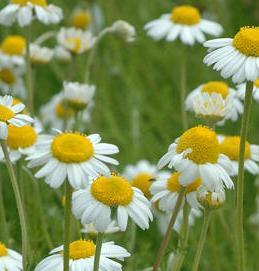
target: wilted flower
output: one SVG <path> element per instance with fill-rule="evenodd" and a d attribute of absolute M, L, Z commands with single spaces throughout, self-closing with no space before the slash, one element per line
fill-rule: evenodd
<path fill-rule="evenodd" d="M 119 21 L 114 22 L 112 26 L 112 29 L 114 32 L 116 34 L 127 42 L 131 42 L 135 41 L 136 34 L 136 30 L 135 30 L 134 26 L 133 26 L 127 22 L 122 20 L 117 20 Z"/>
<path fill-rule="evenodd" d="M 198 190 L 197 195 L 198 200 L 203 207 L 207 209 L 217 209 L 221 207 L 225 200 L 225 193 L 224 189 L 217 190 L 213 191 L 208 190 L 205 186 L 201 186 Z"/>
<path fill-rule="evenodd" d="M 54 53 L 54 51 L 53 50 L 46 47 L 42 47 L 36 44 L 30 44 L 30 55 L 32 63 L 37 64 L 46 64 L 52 60 Z"/>

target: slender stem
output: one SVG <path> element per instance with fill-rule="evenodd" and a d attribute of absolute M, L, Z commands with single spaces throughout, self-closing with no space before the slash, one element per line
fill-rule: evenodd
<path fill-rule="evenodd" d="M 1 234 L 1 238 L 4 243 L 8 245 L 9 237 L 9 233 L 8 226 L 6 218 L 5 206 L 4 205 L 3 190 L 2 185 L 3 183 L 1 179 L 0 184 L 0 218 Z"/>
<path fill-rule="evenodd" d="M 99 271 L 99 265 L 101 252 L 103 237 L 104 237 L 104 233 L 100 233 L 100 231 L 97 236 L 96 245 L 95 253 L 94 262 L 94 267 L 93 271 Z"/>
<path fill-rule="evenodd" d="M 71 236 L 71 203 L 72 193 L 72 189 L 68 181 L 68 179 L 65 183 L 65 216 L 64 235 L 64 254 L 63 259 L 64 271 L 69 271 L 69 248 Z"/>
<path fill-rule="evenodd" d="M 188 129 L 188 126 L 187 113 L 185 109 L 185 102 L 187 83 L 186 84 L 187 68 L 187 48 L 185 47 L 184 46 L 182 54 L 182 58 L 180 62 L 181 63 L 180 70 L 180 93 L 181 111 L 181 119 L 184 131 Z"/>
<path fill-rule="evenodd" d="M 240 136 L 239 162 L 238 174 L 237 187 L 237 204 L 236 208 L 237 212 L 237 219 L 236 223 L 237 235 L 237 248 L 238 270 L 241 271 L 245 271 L 245 260 L 244 241 L 243 218 L 243 206 L 244 184 L 244 168 L 245 150 L 245 146 L 247 137 L 248 129 L 249 117 L 250 115 L 252 98 L 253 82 L 246 82 L 246 89 L 244 105 L 244 111 L 242 121 Z"/>
<path fill-rule="evenodd" d="M 172 229 L 174 225 L 178 214 L 181 208 L 185 193 L 185 189 L 182 189 L 178 196 L 175 207 L 172 213 L 172 217 L 171 218 L 166 232 L 164 237 L 162 241 L 157 255 L 156 260 L 153 267 L 153 271 L 158 271 L 162 260 L 166 249 L 168 245 L 171 235 Z"/>
<path fill-rule="evenodd" d="M 211 211 L 206 209 L 204 211 L 204 218 L 202 227 L 201 232 L 200 238 L 196 249 L 196 253 L 194 259 L 193 265 L 192 267 L 192 271 L 198 271 L 200 260 L 205 242 L 207 235 L 207 233 L 209 225 L 211 215 Z"/>
<path fill-rule="evenodd" d="M 52 38 L 56 37 L 57 32 L 55 31 L 49 31 L 47 32 L 46 32 L 37 38 L 34 42 L 35 44 L 40 45 L 49 39 Z"/>
<path fill-rule="evenodd" d="M 188 244 L 189 234 L 189 216 L 191 209 L 187 202 L 186 201 L 184 206 L 183 213 L 183 221 L 181 229 L 181 236 L 179 242 L 178 248 L 175 260 L 175 263 L 173 267 L 172 271 L 180 271 L 184 261 Z"/>
<path fill-rule="evenodd" d="M 13 188 L 14 194 L 16 201 L 20 222 L 22 239 L 22 245 L 23 265 L 23 270 L 27 270 L 28 266 L 29 244 L 28 238 L 27 231 L 26 219 L 25 212 L 22 200 L 20 193 L 16 175 L 15 171 L 10 159 L 9 154 L 6 143 L 5 141 L 1 141 L 1 145 L 4 155 L 6 164 L 10 178 L 11 183 Z"/>
<path fill-rule="evenodd" d="M 26 48 L 26 74 L 27 92 L 27 103 L 29 111 L 32 116 L 34 115 L 34 97 L 32 81 L 32 70 L 31 63 L 30 50 L 31 32 L 31 26 L 28 26 L 26 33 L 27 33 Z"/>

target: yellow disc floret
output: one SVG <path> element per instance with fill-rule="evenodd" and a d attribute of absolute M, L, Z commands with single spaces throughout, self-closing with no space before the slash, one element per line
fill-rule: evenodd
<path fill-rule="evenodd" d="M 26 41 L 22 36 L 14 35 L 13 36 L 9 36 L 4 39 L 1 45 L 1 49 L 3 53 L 10 55 L 17 55 L 21 56 L 24 54 L 26 46 Z"/>
<path fill-rule="evenodd" d="M 216 134 L 213 130 L 207 127 L 203 126 L 197 126 L 186 131 L 179 139 L 177 145 L 177 150 L 176 148 L 177 153 L 181 153 L 185 151 L 187 152 L 185 157 L 191 160 L 196 164 L 215 163 L 217 162 L 219 155 L 219 145 Z"/>
<path fill-rule="evenodd" d="M 26 148 L 30 147 L 34 145 L 37 139 L 37 134 L 33 127 L 26 125 L 21 127 L 17 127 L 12 125 L 9 125 L 8 128 L 8 133 L 7 144 L 9 148 L 15 150 L 19 148 Z"/>
<path fill-rule="evenodd" d="M 3 105 L 0 105 L 0 121 L 2 122 L 6 122 L 11 119 L 15 116 L 15 114 L 12 110 L 7 107 Z"/>
<path fill-rule="evenodd" d="M 88 160 L 94 155 L 94 151 L 93 146 L 90 140 L 86 138 L 86 136 L 80 134 L 74 133 L 64 133 L 57 135 L 54 139 L 52 143 L 51 148 L 53 156 L 59 160 L 60 161 L 66 163 L 77 163 L 84 162 Z"/>
<path fill-rule="evenodd" d="M 0 257 L 3 257 L 8 255 L 8 251 L 6 247 L 3 243 L 0 242 Z"/>
<path fill-rule="evenodd" d="M 198 200 L 200 204 L 204 207 L 208 209 L 217 209 L 221 207 L 223 203 L 224 202 L 218 199 L 220 198 L 217 198 L 213 197 L 213 193 L 207 190 L 206 195 L 202 195 L 200 198 L 198 195 Z"/>
<path fill-rule="evenodd" d="M 256 88 L 259 88 L 259 78 L 255 80 L 254 85 Z"/>
<path fill-rule="evenodd" d="M 224 154 L 234 161 L 238 161 L 239 159 L 240 137 L 238 136 L 231 136 L 225 138 L 220 145 L 220 152 Z M 246 141 L 245 148 L 245 159 L 249 159 L 251 156 L 251 148 L 250 144 Z"/>
<path fill-rule="evenodd" d="M 81 48 L 81 39 L 78 37 L 68 37 L 66 40 L 67 44 L 69 45 L 70 49 L 73 53 L 79 53 Z"/>
<path fill-rule="evenodd" d="M 65 106 L 63 102 L 60 102 L 59 104 L 58 102 L 55 108 L 55 112 L 57 117 L 61 119 L 67 119 L 73 117 L 75 113 L 72 109 L 67 106 Z"/>
<path fill-rule="evenodd" d="M 240 30 L 235 36 L 233 42 L 234 47 L 240 52 L 245 55 L 248 56 L 259 57 L 259 27 L 244 27 L 240 29 Z"/>
<path fill-rule="evenodd" d="M 227 84 L 225 82 L 219 81 L 213 81 L 206 83 L 202 88 L 202 92 L 205 92 L 210 94 L 214 93 L 218 93 L 218 94 L 222 95 L 223 98 L 226 98 L 229 93 L 229 89 Z"/>
<path fill-rule="evenodd" d="M 141 173 L 136 176 L 135 177 L 132 181 L 132 186 L 136 187 L 142 191 L 147 198 L 151 198 L 150 187 L 151 186 L 153 177 L 148 173 Z"/>
<path fill-rule="evenodd" d="M 75 12 L 73 16 L 72 17 L 71 22 L 74 27 L 83 29 L 87 28 L 90 24 L 91 20 L 91 15 L 89 11 L 80 10 L 76 12 Z"/>
<path fill-rule="evenodd" d="M 109 206 L 120 206 L 118 205 L 126 206 L 132 202 L 133 196 L 134 195 L 133 190 L 130 184 L 127 180 L 120 176 L 111 175 L 110 177 L 101 176 L 94 181 L 91 187 L 91 193 L 95 199 Z"/>
<path fill-rule="evenodd" d="M 187 5 L 183 5 L 183 6 L 174 7 L 171 13 L 171 20 L 175 23 L 187 25 L 194 25 L 199 23 L 201 19 L 199 10 L 196 8 L 192 6 Z"/>
<path fill-rule="evenodd" d="M 91 241 L 82 240 L 78 240 L 71 243 L 70 242 L 69 249 L 69 258 L 73 260 L 85 259 L 90 257 L 94 256 L 95 252 L 95 244 Z"/>
<path fill-rule="evenodd" d="M 13 85 L 16 81 L 15 75 L 13 73 L 10 69 L 1 69 L 0 72 L 0 80 L 1 80 L 5 83 L 9 85 Z"/>
<path fill-rule="evenodd" d="M 11 3 L 14 4 L 19 4 L 17 5 L 25 6 L 30 3 L 36 5 L 44 7 L 47 6 L 47 1 L 45 0 L 11 0 Z"/>

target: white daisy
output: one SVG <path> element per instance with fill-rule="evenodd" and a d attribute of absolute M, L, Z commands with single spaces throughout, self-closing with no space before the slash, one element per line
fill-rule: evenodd
<path fill-rule="evenodd" d="M 69 271 L 92 271 L 94 264 L 95 248 L 95 244 L 91 241 L 81 240 L 70 243 L 69 262 Z M 130 256 L 126 249 L 114 244 L 114 242 L 106 242 L 102 244 L 100 259 L 99 271 L 112 271 L 110 270 L 118 271 L 122 271 L 122 265 L 118 261 L 123 261 L 125 258 Z M 51 255 L 44 259 L 36 266 L 35 271 L 44 271 L 48 270 L 63 271 L 63 245 L 54 249 L 50 253 Z M 117 260 L 115 261 L 111 259 Z"/>
<path fill-rule="evenodd" d="M 0 241 L 0 265 L 1 271 L 20 271 L 23 269 L 22 264 L 22 257 L 20 254 L 13 250 L 9 249 L 3 244 Z"/>
<path fill-rule="evenodd" d="M 186 5 L 182 6 L 177 6 L 172 9 L 171 14 L 166 14 L 162 15 L 159 19 L 154 20 L 146 24 L 145 27 L 147 34 L 156 40 L 160 40 L 165 38 L 168 41 L 173 41 L 178 38 L 185 44 L 193 46 L 197 42 L 202 43 L 206 40 L 205 33 L 214 36 L 219 36 L 223 32 L 223 28 L 220 24 L 208 20 L 202 19 L 200 13 L 198 9 L 192 6 Z"/>
<path fill-rule="evenodd" d="M 112 175 L 110 177 L 102 176 L 98 178 L 86 189 L 77 191 L 73 193 L 72 202 L 72 209 L 73 213 L 77 219 L 80 219 L 82 224 L 86 224 L 93 223 L 99 232 L 104 232 L 112 221 L 111 214 L 112 208 L 117 215 L 116 220 L 121 231 L 125 231 L 128 223 L 128 217 L 131 217 L 134 222 L 143 230 L 149 228 L 149 220 L 154 219 L 150 210 L 150 203 L 139 189 L 131 186 L 127 180 L 120 176 Z"/>
<path fill-rule="evenodd" d="M 259 102 L 259 78 L 257 78 L 254 83 L 253 93 L 253 97 L 256 102 Z M 237 86 L 238 97 L 239 96 L 243 101 L 245 98 L 246 84 L 244 83 Z"/>
<path fill-rule="evenodd" d="M 53 57 L 57 60 L 61 62 L 62 62 L 66 63 L 71 61 L 72 57 L 71 53 L 66 49 L 62 46 L 57 46 L 54 50 L 54 55 Z"/>
<path fill-rule="evenodd" d="M 58 44 L 71 52 L 75 54 L 80 54 L 85 52 L 92 48 L 93 44 L 94 46 L 95 39 L 90 31 L 84 31 L 80 29 L 72 28 L 62 28 L 57 35 L 57 38 Z"/>
<path fill-rule="evenodd" d="M 168 164 L 169 164 L 169 168 L 175 167 L 181 174 L 179 178 L 179 181 L 182 186 L 186 186 L 195 180 L 200 177 L 206 186 L 213 190 L 223 188 L 224 186 L 228 188 L 233 188 L 234 185 L 229 175 L 232 171 L 232 164 L 228 157 L 220 152 L 219 144 L 216 133 L 210 128 L 203 126 L 198 126 L 189 129 L 180 136 L 174 143 L 170 145 L 167 153 L 159 161 L 158 167 L 161 168 Z"/>
<path fill-rule="evenodd" d="M 232 175 L 237 176 L 238 174 L 239 151 L 240 141 L 240 137 L 238 136 L 224 136 L 220 135 L 218 137 L 220 144 L 220 152 L 229 157 L 230 160 L 232 164 L 233 172 L 232 170 Z M 256 176 L 259 172 L 259 164 L 258 166 L 259 158 L 259 146 L 257 145 L 251 144 L 247 141 L 246 140 L 245 149 L 245 160 L 244 165 L 246 170 L 252 174 Z"/>
<path fill-rule="evenodd" d="M 197 194 L 197 198 L 201 205 L 205 208 L 214 209 L 218 209 L 224 203 L 225 199 L 225 193 L 224 189 L 220 189 L 218 190 L 212 191 L 205 186 L 202 186 L 198 189 Z"/>
<path fill-rule="evenodd" d="M 158 177 L 156 181 L 151 186 L 150 190 L 153 196 L 151 202 L 153 203 L 158 201 L 158 205 L 160 210 L 167 212 L 171 212 L 175 207 L 179 194 L 181 191 L 182 187 L 179 181 L 179 176 L 181 175 L 178 171 L 173 173 L 165 174 L 161 177 Z M 197 200 L 196 195 L 197 189 L 202 185 L 202 180 L 199 178 L 190 184 L 186 186 L 186 190 L 185 195 L 187 201 L 191 207 L 198 209 L 200 206 Z"/>
<path fill-rule="evenodd" d="M 81 231 L 82 233 L 86 233 L 91 235 L 95 235 L 95 237 L 98 233 L 98 232 L 94 224 L 92 222 L 91 224 L 87 224 L 83 225 L 83 229 Z M 120 229 L 117 224 L 117 222 L 113 220 L 107 227 L 106 231 L 105 229 L 105 234 L 110 234 L 115 233 L 120 231 Z"/>
<path fill-rule="evenodd" d="M 53 136 L 51 135 L 40 138 L 35 147 L 35 152 L 26 159 L 29 160 L 28 167 L 32 168 L 34 167 L 43 166 L 35 175 L 35 177 L 40 178 L 45 177 L 45 182 L 54 188 L 60 187 L 67 178 L 73 188 L 77 189 L 87 184 L 89 177 L 97 177 L 101 174 L 106 175 L 110 175 L 110 170 L 107 166 L 106 163 L 114 165 L 118 165 L 118 161 L 108 156 L 119 152 L 118 147 L 112 144 L 102 143 L 100 135 L 94 134 L 88 136 L 74 132 L 61 132 L 59 131 L 57 135 Z"/>
<path fill-rule="evenodd" d="M 129 43 L 135 41 L 136 36 L 136 32 L 135 27 L 128 23 L 128 22 L 121 20 L 117 20 L 119 21 L 115 21 L 111 27 L 112 31 L 124 40 Z"/>
<path fill-rule="evenodd" d="M 30 44 L 30 54 L 32 63 L 37 64 L 45 64 L 49 63 L 52 59 L 54 55 L 54 51 L 53 50 L 46 47 L 42 47 L 36 44 Z"/>
<path fill-rule="evenodd" d="M 11 124 L 17 127 L 21 127 L 27 124 L 33 123 L 33 119 L 27 115 L 21 113 L 25 108 L 25 104 L 19 103 L 14 105 L 13 102 L 13 97 L 11 96 L 6 95 L 4 96 L 0 96 L 0 139 L 5 140 L 7 139 L 8 135 L 8 125 Z"/>
<path fill-rule="evenodd" d="M 225 82 L 219 81 L 211 81 L 201 85 L 192 91 L 187 97 L 185 102 L 186 110 L 194 111 L 198 115 L 213 116 L 226 119 L 225 120 L 229 119 L 233 121 L 237 121 L 239 114 L 243 114 L 243 105 L 238 96 L 237 91 L 229 87 Z"/>
<path fill-rule="evenodd" d="M 250 81 L 254 82 L 259 76 L 259 67 L 258 63 L 259 59 L 259 27 L 242 27 L 232 40 L 232 38 L 215 39 L 205 42 L 204 46 L 208 48 L 208 53 L 204 59 L 204 63 L 210 66 L 213 65 L 213 69 L 220 71 L 221 76 L 224 78 L 228 78 L 232 77 L 232 81 L 235 83 L 241 83 L 245 81 Z"/>
<path fill-rule="evenodd" d="M 62 9 L 52 4 L 48 5 L 47 0 L 10 0 L 10 3 L 0 11 L 0 24 L 9 26 L 13 24 L 17 21 L 21 27 L 29 25 L 35 19 L 45 24 L 56 24 L 60 22 L 63 17 Z"/>

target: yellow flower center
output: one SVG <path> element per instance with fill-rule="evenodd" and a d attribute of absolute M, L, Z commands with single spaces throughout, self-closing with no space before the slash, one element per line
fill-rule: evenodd
<path fill-rule="evenodd" d="M 198 126 L 192 128 L 188 130 L 180 137 L 177 146 L 177 150 L 176 148 L 177 153 L 181 153 L 187 150 L 190 150 L 190 153 L 186 154 L 186 157 L 191 160 L 196 164 L 215 163 L 217 162 L 219 154 L 219 145 L 216 134 L 212 129 L 202 126 Z"/>
<path fill-rule="evenodd" d="M 91 193 L 95 199 L 109 206 L 119 206 L 117 205 L 127 206 L 132 201 L 133 197 L 133 190 L 129 182 L 122 177 L 120 176 L 111 175 L 110 177 L 101 176 L 94 181 L 91 187 Z"/>
<path fill-rule="evenodd" d="M 244 27 L 240 29 L 240 30 L 235 36 L 233 42 L 234 47 L 243 54 L 247 56 L 259 57 L 259 27 Z"/>
<path fill-rule="evenodd" d="M 37 134 L 33 127 L 26 125 L 22 127 L 18 127 L 11 125 L 9 125 L 8 128 L 8 133 L 7 144 L 11 150 L 12 149 L 15 150 L 19 148 L 27 148 L 33 146 L 37 139 Z"/>
<path fill-rule="evenodd" d="M 221 94 L 223 98 L 226 98 L 229 93 L 228 86 L 226 83 L 219 81 L 213 81 L 209 82 L 202 87 L 202 92 L 205 92 L 210 94 L 215 93 Z"/>
<path fill-rule="evenodd" d="M 5 245 L 0 242 L 0 257 L 3 257 L 8 255 L 8 251 Z"/>
<path fill-rule="evenodd" d="M 200 22 L 201 16 L 200 18 L 200 13 L 198 9 L 192 6 L 186 5 L 182 5 L 184 6 L 174 7 L 171 13 L 171 20 L 176 23 L 188 25 L 194 25 Z"/>
<path fill-rule="evenodd" d="M 238 161 L 239 159 L 239 155 L 240 137 L 238 136 L 233 136 L 231 137 L 226 137 L 222 142 L 220 145 L 220 152 L 224 154 L 230 158 L 231 160 Z M 251 149 L 250 145 L 246 140 L 245 149 L 245 159 L 249 159 L 251 156 Z"/>
<path fill-rule="evenodd" d="M 257 88 L 259 88 L 259 77 L 258 79 L 256 79 L 255 83 L 254 81 L 254 86 Z"/>
<path fill-rule="evenodd" d="M 55 108 L 55 112 L 57 117 L 61 119 L 67 119 L 73 117 L 75 113 L 72 109 L 67 107 L 61 102 L 57 104 Z"/>
<path fill-rule="evenodd" d="M 207 192 L 206 196 L 201 197 L 203 198 L 198 198 L 198 200 L 201 204 L 203 207 L 211 209 L 217 209 L 221 207 L 222 203 L 219 199 L 216 199 L 216 200 L 212 198 L 212 192 L 208 191 Z"/>
<path fill-rule="evenodd" d="M 95 244 L 91 241 L 82 240 L 78 240 L 71 243 L 70 243 L 69 247 L 70 249 L 69 254 L 69 258 L 73 260 L 85 259 L 90 257 L 94 256 L 95 252 Z"/>
<path fill-rule="evenodd" d="M 0 121 L 2 122 L 6 122 L 11 119 L 15 116 L 15 114 L 12 110 L 7 107 L 3 105 L 0 105 Z"/>
<path fill-rule="evenodd" d="M 45 0 L 11 0 L 11 3 L 14 4 L 19 4 L 17 5 L 25 6 L 29 3 L 40 6 L 45 7 L 47 6 L 47 1 Z"/>
<path fill-rule="evenodd" d="M 0 79 L 5 83 L 9 85 L 13 85 L 15 83 L 16 79 L 14 75 L 11 70 L 7 69 L 3 69 L 1 70 L 0 71 Z"/>
<path fill-rule="evenodd" d="M 86 28 L 90 25 L 91 20 L 91 16 L 90 12 L 81 10 L 83 11 L 79 11 L 74 14 L 71 21 L 72 21 L 72 25 L 77 28 L 85 29 Z"/>
<path fill-rule="evenodd" d="M 53 156 L 59 160 L 60 161 L 66 163 L 78 163 L 86 161 L 91 158 L 94 154 L 94 150 L 91 141 L 84 136 L 76 133 L 64 133 L 56 136 L 53 141 L 51 147 L 52 152 Z"/>
<path fill-rule="evenodd" d="M 66 43 L 67 42 L 69 46 L 71 46 L 70 50 L 75 53 L 79 53 L 81 48 L 81 39 L 78 37 L 70 37 L 66 39 Z"/>
<path fill-rule="evenodd" d="M 4 53 L 10 55 L 19 55 L 19 56 L 23 55 L 26 47 L 26 41 L 22 36 L 14 35 L 13 36 L 9 36 L 6 38 L 4 40 L 1 45 L 1 49 L 3 52 Z"/>
<path fill-rule="evenodd" d="M 140 173 L 133 179 L 131 185 L 135 187 L 136 187 L 142 191 L 147 198 L 151 198 L 150 187 L 152 183 L 152 181 L 151 183 L 153 177 L 148 173 Z"/>

